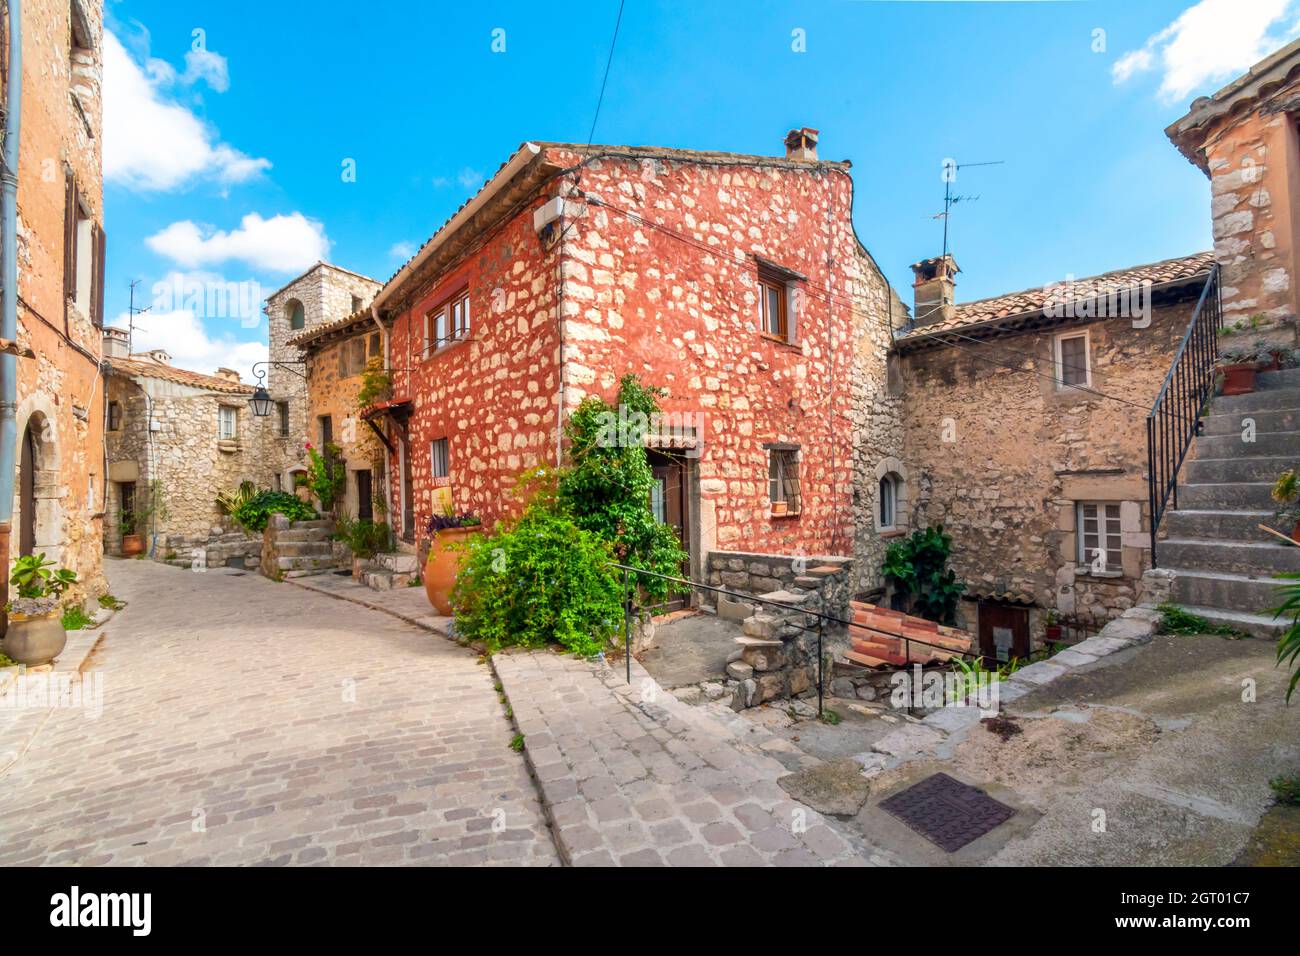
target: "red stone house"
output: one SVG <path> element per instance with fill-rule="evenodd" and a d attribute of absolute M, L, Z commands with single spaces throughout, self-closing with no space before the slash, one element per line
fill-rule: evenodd
<path fill-rule="evenodd" d="M 386 283 L 367 308 L 293 339 L 311 357 L 381 326 L 392 383 L 392 400 L 364 416 L 389 447 L 389 512 L 399 537 L 414 545 L 445 487 L 457 510 L 474 511 L 490 523 L 519 509 L 514 482 L 521 471 L 561 459 L 563 418 L 588 394 L 613 399 L 621 376 L 631 372 L 668 391 L 661 404 L 676 431 L 649 441 L 659 488 L 652 503 L 661 517 L 679 528 L 698 579 L 711 552 L 874 557 L 879 536 L 860 526 L 858 499 L 874 493 L 876 461 L 899 453 L 893 400 L 884 393 L 885 361 L 892 315 L 903 309 L 853 230 L 850 164 L 818 159 L 816 130 L 793 130 L 780 157 L 642 147 L 527 143 Z"/>

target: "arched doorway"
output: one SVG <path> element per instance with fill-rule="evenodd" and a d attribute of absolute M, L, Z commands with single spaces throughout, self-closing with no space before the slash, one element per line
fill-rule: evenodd
<path fill-rule="evenodd" d="M 19 451 L 20 464 L 17 489 L 18 554 L 45 554 L 48 560 L 61 562 L 63 547 L 62 508 L 60 492 L 58 448 L 52 420 L 44 410 L 32 410 L 23 423 Z"/>
<path fill-rule="evenodd" d="M 35 475 L 36 459 L 36 441 L 30 422 L 24 430 L 21 446 L 19 500 L 20 518 L 19 555 L 27 555 L 33 553 L 36 541 Z"/>

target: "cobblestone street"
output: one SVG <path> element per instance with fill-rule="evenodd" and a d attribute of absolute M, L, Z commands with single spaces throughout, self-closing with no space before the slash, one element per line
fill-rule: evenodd
<path fill-rule="evenodd" d="M 558 864 L 558 857 L 522 756 L 509 749 L 513 731 L 495 691 L 491 671 L 466 650 L 388 615 L 250 574 L 219 570 L 200 574 L 143 561 L 108 562 L 112 591 L 130 604 L 105 625 L 103 641 L 85 666 L 103 673 L 103 711 L 97 719 L 73 708 L 54 709 L 21 757 L 0 775 L 0 864 Z M 32 715 L 0 714 L 0 727 L 15 728 Z"/>

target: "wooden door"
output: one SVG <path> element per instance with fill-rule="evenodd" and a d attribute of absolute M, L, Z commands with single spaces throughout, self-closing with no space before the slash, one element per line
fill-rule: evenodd
<path fill-rule="evenodd" d="M 36 453 L 35 438 L 29 425 L 24 431 L 21 449 L 20 482 L 19 496 L 20 512 L 19 555 L 30 555 L 34 552 L 36 524 L 35 481 Z"/>
<path fill-rule="evenodd" d="M 355 473 L 357 496 L 357 516 L 359 520 L 373 520 L 373 501 L 372 472 L 368 469 L 357 469 Z"/>
<path fill-rule="evenodd" d="M 410 542 L 415 541 L 414 508 L 412 486 L 409 437 L 405 430 L 400 437 L 400 478 L 402 517 L 402 536 L 405 541 Z"/>
<path fill-rule="evenodd" d="M 978 633 L 981 653 L 989 664 L 1008 661 L 1013 658 L 1026 659 L 1030 651 L 1028 608 L 985 602 L 980 602 L 978 612 Z"/>
<path fill-rule="evenodd" d="M 650 451 L 647 455 L 654 481 L 651 491 L 651 510 L 657 520 L 674 528 L 683 550 L 690 554 L 688 476 L 685 462 L 680 458 Z M 687 606 L 691 595 L 685 593 L 674 595 L 664 610 L 676 609 Z M 690 578 L 690 562 L 689 557 L 683 564 L 679 572 L 681 577 Z"/>

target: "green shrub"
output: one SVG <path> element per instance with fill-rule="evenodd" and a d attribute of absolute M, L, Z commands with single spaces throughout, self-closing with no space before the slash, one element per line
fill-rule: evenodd
<path fill-rule="evenodd" d="M 1287 579 L 1289 583 L 1279 586 L 1278 590 L 1285 601 L 1280 607 L 1272 609 L 1275 617 L 1290 617 L 1288 628 L 1280 638 L 1277 651 L 1277 665 L 1288 664 L 1292 670 L 1286 696 L 1288 705 L 1300 679 L 1300 573 L 1292 572 L 1278 573 L 1279 578 Z"/>
<path fill-rule="evenodd" d="M 259 493 L 242 504 L 232 513 L 232 517 L 245 529 L 254 533 L 261 533 L 266 527 L 271 514 L 276 513 L 282 514 L 291 520 L 309 520 L 317 517 L 315 510 L 292 493 L 266 490 Z"/>
<path fill-rule="evenodd" d="M 331 512 L 342 496 L 346 480 L 346 468 L 342 458 L 341 447 L 331 442 L 324 445 L 323 454 L 315 449 L 310 443 L 305 446 L 308 458 L 306 474 L 298 477 L 298 485 L 307 487 L 317 499 L 323 512 Z"/>
<path fill-rule="evenodd" d="M 890 544 L 882 568 L 883 575 L 904 594 L 908 603 L 907 610 L 930 620 L 945 624 L 954 624 L 957 601 L 965 589 L 965 583 L 957 582 L 955 574 L 947 565 L 951 550 L 951 538 L 940 525 L 915 531 L 908 537 Z"/>
<path fill-rule="evenodd" d="M 124 606 L 124 602 L 110 594 L 103 594 L 97 599 L 100 607 L 106 609 L 113 610 L 117 610 Z"/>
<path fill-rule="evenodd" d="M 1247 636 L 1242 631 L 1226 624 L 1217 624 L 1190 612 L 1178 605 L 1168 602 L 1158 605 L 1157 609 L 1162 615 L 1162 621 L 1159 629 L 1159 633 L 1185 636 L 1200 635 L 1215 635 L 1236 638 Z"/>
<path fill-rule="evenodd" d="M 617 632 L 623 619 L 620 583 L 612 567 L 609 546 L 593 533 L 581 529 L 570 517 L 533 506 L 508 530 L 498 525 L 495 535 L 471 535 L 451 598 L 458 632 L 470 641 L 483 641 L 492 651 L 508 645 L 536 647 L 553 641 L 582 656 L 596 654 Z"/>
<path fill-rule="evenodd" d="M 61 620 L 62 627 L 65 631 L 80 630 L 91 626 L 94 622 L 79 605 L 74 605 L 63 612 Z"/>
<path fill-rule="evenodd" d="M 1279 776 L 1269 780 L 1269 785 L 1280 803 L 1295 805 L 1300 805 L 1300 776 L 1285 777 Z"/>
<path fill-rule="evenodd" d="M 335 539 L 344 542 L 357 558 L 367 559 L 387 550 L 390 544 L 390 529 L 385 522 L 376 522 L 366 519 L 354 519 L 347 515 L 342 515 L 337 519 L 336 526 Z"/>

